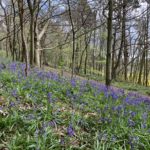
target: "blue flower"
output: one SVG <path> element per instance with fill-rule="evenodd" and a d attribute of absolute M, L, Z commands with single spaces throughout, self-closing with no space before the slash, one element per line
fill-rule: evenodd
<path fill-rule="evenodd" d="M 72 87 L 76 87 L 76 80 L 75 79 L 71 79 L 71 81 L 70 82 Z"/>
<path fill-rule="evenodd" d="M 49 92 L 47 95 L 48 101 L 50 104 L 52 101 L 52 93 Z"/>
<path fill-rule="evenodd" d="M 17 96 L 17 90 L 12 90 L 12 96 L 16 98 Z"/>
<path fill-rule="evenodd" d="M 118 99 L 118 95 L 114 92 L 111 92 L 112 99 L 117 100 Z"/>
<path fill-rule="evenodd" d="M 56 122 L 53 120 L 51 121 L 49 121 L 48 124 L 49 126 L 54 127 L 56 126 Z"/>
<path fill-rule="evenodd" d="M 148 115 L 145 111 L 142 115 L 142 118 L 145 122 L 147 120 L 148 116 Z"/>
<path fill-rule="evenodd" d="M 141 128 L 145 129 L 147 127 L 146 123 L 142 123 L 141 126 Z"/>
<path fill-rule="evenodd" d="M 104 117 L 105 118 L 101 117 L 103 118 L 100 118 L 99 122 L 104 123 L 111 123 L 112 121 L 112 119 Z"/>
<path fill-rule="evenodd" d="M 14 107 L 15 105 L 15 103 L 14 102 L 10 102 L 9 107 Z"/>
<path fill-rule="evenodd" d="M 128 119 L 128 123 L 129 127 L 134 127 L 136 125 L 134 121 L 130 119 Z"/>
<path fill-rule="evenodd" d="M 124 106 L 122 105 L 120 105 L 113 108 L 113 110 L 117 111 L 118 113 L 122 112 L 120 111 L 123 110 Z"/>
<path fill-rule="evenodd" d="M 68 136 L 72 137 L 73 136 L 75 135 L 74 129 L 73 128 L 71 124 L 70 124 L 67 129 L 67 132 Z"/>
<path fill-rule="evenodd" d="M 136 112 L 131 111 L 130 114 L 132 118 L 136 116 Z"/>

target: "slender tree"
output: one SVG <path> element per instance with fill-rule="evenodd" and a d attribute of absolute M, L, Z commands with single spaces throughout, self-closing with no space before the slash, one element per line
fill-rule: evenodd
<path fill-rule="evenodd" d="M 108 12 L 109 10 L 108 14 L 107 27 L 107 47 L 106 62 L 106 79 L 105 81 L 107 86 L 109 86 L 111 83 L 111 56 L 112 40 L 112 27 L 113 11 L 113 0 L 109 0 L 108 5 Z"/>

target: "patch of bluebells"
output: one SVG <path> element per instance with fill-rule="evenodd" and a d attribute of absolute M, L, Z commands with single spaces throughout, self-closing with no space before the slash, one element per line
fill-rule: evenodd
<path fill-rule="evenodd" d="M 17 66 L 19 65 L 15 62 L 14 62 L 10 64 L 9 63 L 9 68 L 11 72 L 15 73 L 17 70 Z"/>
<path fill-rule="evenodd" d="M 111 96 L 113 100 L 120 98 L 118 97 L 126 97 L 122 100 L 126 103 L 130 105 L 139 105 L 144 102 L 150 103 L 150 99 L 149 97 L 145 97 L 140 95 L 136 93 L 132 93 L 132 92 L 129 93 L 125 96 L 125 93 L 123 89 L 119 89 L 112 87 L 109 88 L 109 89 L 103 84 L 99 83 L 95 81 L 91 81 L 83 80 L 80 83 L 80 93 L 88 92 L 90 90 L 87 88 L 89 85 L 91 86 L 95 89 L 94 92 L 95 95 L 97 95 L 101 93 L 104 93 L 105 98 L 107 98 Z M 44 81 L 46 79 L 50 79 L 55 81 L 62 82 L 62 80 L 64 84 L 64 80 L 60 79 L 58 75 L 58 74 L 50 72 L 46 72 L 37 68 L 33 68 L 32 71 L 30 68 L 31 75 L 32 76 L 36 75 L 40 80 Z M 22 74 L 21 74 L 25 68 L 25 64 L 22 64 L 22 62 L 19 66 L 16 62 L 14 62 L 10 64 L 9 67 L 11 71 L 16 72 L 17 69 L 18 71 L 18 77 L 21 78 L 22 76 Z M 77 78 L 76 80 L 75 78 L 71 80 L 70 83 L 73 88 L 76 87 L 77 83 Z M 34 78 L 36 82 L 36 80 L 38 79 Z M 29 66 L 27 67 L 31 68 Z"/>
<path fill-rule="evenodd" d="M 119 106 L 114 106 L 113 105 L 112 110 L 117 112 L 119 115 L 121 111 L 125 109 L 125 106 L 123 105 L 117 105 Z"/>
<path fill-rule="evenodd" d="M 117 93 L 113 92 L 110 93 L 112 94 L 110 94 L 112 98 L 112 99 L 117 100 L 118 98 L 118 97 Z"/>
<path fill-rule="evenodd" d="M 116 128 L 120 120 L 125 124 L 121 125 L 128 127 L 131 132 L 136 128 L 141 126 L 141 130 L 145 129 L 148 133 L 149 126 L 148 119 L 150 104 L 150 98 L 148 97 L 142 96 L 136 93 L 126 93 L 123 89 L 119 89 L 112 87 L 107 88 L 105 85 L 94 81 L 81 80 L 80 83 L 77 77 L 71 80 L 64 78 L 59 77 L 57 74 L 40 70 L 37 68 L 30 69 L 29 77 L 25 78 L 22 76 L 24 76 L 23 72 L 25 65 L 23 64 L 12 63 L 9 67 L 11 72 L 17 73 L 16 77 L 18 78 L 20 82 L 14 81 L 13 84 L 20 84 L 22 92 L 26 92 L 32 100 L 35 99 L 40 99 L 40 104 L 45 97 L 49 104 L 53 103 L 56 96 L 61 101 L 60 95 L 63 95 L 65 99 L 69 100 L 74 103 L 68 103 L 70 104 L 77 105 L 83 116 L 80 116 L 80 122 L 78 125 L 82 122 L 86 122 L 86 125 L 89 126 L 89 132 L 94 132 L 90 129 L 91 121 L 87 118 L 82 118 L 86 112 L 93 112 L 97 114 L 93 117 L 92 115 L 92 121 L 95 122 L 95 127 L 93 124 L 92 129 L 95 128 L 94 130 L 98 130 L 103 127 L 107 132 L 107 128 L 111 127 L 110 124 Z M 47 127 L 55 127 L 56 123 L 55 119 L 48 121 L 47 120 L 42 123 L 41 131 L 44 132 Z M 75 136 L 75 127 L 70 123 L 66 129 L 66 134 L 70 137 Z M 10 92 L 10 95 L 16 98 L 19 94 L 15 88 Z M 101 140 L 105 141 L 109 140 L 107 133 L 102 134 Z M 26 118 L 28 120 L 34 120 L 37 116 L 29 114 Z M 129 143 L 131 147 L 136 143 L 134 138 L 130 138 L 131 142 Z M 110 140 L 115 142 L 117 140 L 117 136 L 114 135 L 110 137 Z M 143 109 L 142 112 L 138 112 L 138 107 L 145 108 L 146 103 L 146 110 Z M 11 102 L 9 107 L 14 107 L 15 103 Z M 63 113 L 60 108 L 60 113 L 57 114 L 61 115 Z M 64 120 L 68 123 L 64 125 L 68 124 L 69 119 Z M 64 139 L 62 137 L 62 143 L 64 143 Z M 39 135 L 41 132 L 37 130 Z M 81 128 L 84 129 L 82 125 Z M 141 115 L 139 118 L 139 114 Z M 54 105 L 51 106 L 54 107 Z"/>

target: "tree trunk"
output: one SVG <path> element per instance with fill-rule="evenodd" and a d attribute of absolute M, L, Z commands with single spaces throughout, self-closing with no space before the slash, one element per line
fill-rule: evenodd
<path fill-rule="evenodd" d="M 25 73 L 26 77 L 28 74 L 28 57 L 27 48 L 24 32 L 24 20 L 23 22 L 24 18 L 24 10 L 23 5 L 24 7 L 23 0 L 19 0 L 21 1 L 18 1 L 18 6 L 19 14 L 20 24 L 21 32 L 22 46 L 22 62 L 24 59 L 26 64 Z"/>
<path fill-rule="evenodd" d="M 142 57 L 140 63 L 140 68 L 138 80 L 138 84 L 141 84 L 142 82 L 142 75 L 144 63 L 145 59 L 144 61 L 145 57 L 145 49 L 142 55 Z"/>
<path fill-rule="evenodd" d="M 16 16 L 15 5 L 14 0 L 10 1 L 12 2 L 13 14 L 13 61 L 15 59 L 14 56 L 15 54 L 16 57 L 16 61 L 18 58 L 16 48 L 16 22 L 15 24 Z"/>
<path fill-rule="evenodd" d="M 124 76 L 125 82 L 127 80 L 128 68 L 128 64 L 127 66 L 128 62 L 128 50 L 126 44 L 127 46 L 126 42 L 127 44 L 126 35 L 126 0 L 123 0 L 123 16 L 122 21 L 123 29 L 122 33 L 123 31 L 122 35 L 123 33 L 123 39 L 124 43 L 123 41 L 124 45 L 123 47 L 124 49 Z"/>
<path fill-rule="evenodd" d="M 112 25 L 113 9 L 113 0 L 109 0 L 108 5 L 109 12 L 108 13 L 107 31 L 108 33 L 107 38 L 107 47 L 106 62 L 106 77 L 105 81 L 107 86 L 110 86 L 111 82 L 111 55 L 112 39 Z"/>
<path fill-rule="evenodd" d="M 115 51 L 116 43 L 116 27 L 115 29 L 113 37 L 113 41 L 112 52 L 112 66 L 111 69 L 112 67 L 111 77 L 113 80 L 114 76 L 112 75 L 116 74 L 112 71 L 114 70 L 115 62 L 115 57 L 116 49 Z"/>

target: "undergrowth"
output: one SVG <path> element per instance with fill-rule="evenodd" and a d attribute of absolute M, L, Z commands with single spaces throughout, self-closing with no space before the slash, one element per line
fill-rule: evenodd
<path fill-rule="evenodd" d="M 95 81 L 91 81 L 76 79 L 68 80 L 70 79 L 65 78 L 51 72 L 46 72 L 37 68 L 30 68 L 28 77 L 25 76 L 24 71 L 25 64 L 13 62 L 9 64 L 3 69 L 1 65 L 0 74 L 0 106 L 0 149 L 21 150 L 59 150 L 63 149 L 68 150 L 77 150 L 81 149 L 86 150 L 128 150 L 133 149 L 138 150 L 146 150 L 150 149 L 150 98 L 142 96 L 132 92 L 128 93 L 123 90 L 112 87 L 107 88 L 106 86 Z"/>

